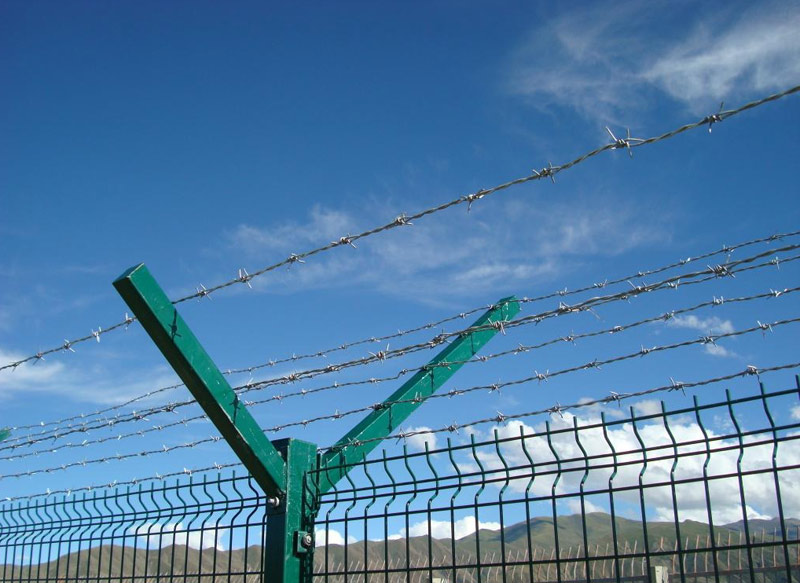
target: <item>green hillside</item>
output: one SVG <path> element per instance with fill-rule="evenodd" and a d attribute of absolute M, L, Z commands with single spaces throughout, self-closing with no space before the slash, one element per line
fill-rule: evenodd
<path fill-rule="evenodd" d="M 502 581 L 505 564 L 505 583 L 522 583 L 533 578 L 539 581 L 554 581 L 556 552 L 552 517 L 538 517 L 508 527 L 502 531 L 483 530 L 460 539 L 433 539 L 423 536 L 384 541 L 358 541 L 347 546 L 331 545 L 315 549 L 315 572 L 328 574 L 338 583 L 343 580 L 345 553 L 349 572 L 372 571 L 371 579 L 388 570 L 390 583 L 403 583 L 410 571 L 412 583 L 424 583 L 434 576 L 450 582 L 471 583 L 478 580 L 477 557 L 480 556 L 480 579 L 485 583 Z M 4 580 L 87 580 L 100 578 L 111 582 L 135 579 L 145 581 L 164 577 L 188 582 L 245 581 L 255 580 L 262 557 L 262 548 L 257 546 L 231 551 L 199 550 L 177 545 L 151 551 L 107 545 L 64 555 L 57 561 L 26 567 L 1 566 Z M 646 565 L 643 555 L 645 536 L 642 522 L 623 518 L 616 518 L 617 561 L 613 559 L 615 553 L 610 514 L 590 513 L 584 516 L 590 560 L 587 564 L 581 515 L 562 516 L 558 518 L 559 551 L 562 581 L 582 579 L 586 570 L 590 571 L 594 581 L 612 577 L 616 570 L 626 577 L 642 575 Z M 713 555 L 708 551 L 711 541 L 708 524 L 691 521 L 680 522 L 681 547 L 691 552 L 684 553 L 684 570 L 688 580 L 696 580 L 713 570 Z M 715 528 L 716 559 L 720 570 L 749 577 L 746 551 L 725 549 L 742 541 L 742 524 L 735 523 Z M 677 539 L 674 522 L 647 522 L 647 544 L 653 565 L 663 565 L 676 575 L 680 569 L 674 551 Z M 769 546 L 765 552 L 759 548 L 752 553 L 758 580 L 786 582 L 782 550 Z M 749 521 L 751 538 L 758 543 L 776 541 L 781 527 L 777 520 Z M 792 540 L 800 520 L 786 519 L 786 524 Z M 790 553 L 790 562 L 797 565 L 799 548 L 795 544 Z"/>

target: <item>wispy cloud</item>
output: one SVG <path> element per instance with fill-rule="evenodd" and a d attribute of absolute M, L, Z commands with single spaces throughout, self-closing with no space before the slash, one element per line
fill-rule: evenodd
<path fill-rule="evenodd" d="M 266 229 L 261 228 L 246 224 L 239 224 L 229 235 L 231 242 L 236 246 L 250 252 L 262 252 L 266 250 L 286 253 L 313 245 L 317 245 L 322 241 L 332 241 L 353 231 L 354 227 L 353 217 L 346 213 L 314 205 L 309 214 L 309 220 L 303 223 L 289 222 Z"/>
<path fill-rule="evenodd" d="M 692 314 L 684 316 L 676 316 L 667 321 L 667 325 L 670 327 L 690 329 L 698 331 L 706 335 L 727 334 L 734 331 L 733 323 L 729 320 L 720 318 L 716 316 L 712 316 L 704 318 Z M 706 353 L 712 356 L 727 358 L 737 357 L 738 355 L 734 352 L 721 345 L 714 343 L 705 343 L 703 346 Z"/>
<path fill-rule="evenodd" d="M 130 370 L 121 375 L 118 370 L 112 370 L 99 365 L 86 368 L 65 366 L 63 361 L 42 360 L 36 363 L 18 367 L 12 372 L 0 375 L 0 400 L 21 395 L 53 395 L 75 401 L 104 405 L 118 404 L 157 388 L 174 384 L 178 381 L 176 376 L 164 366 L 151 370 Z M 0 362 L 15 362 L 21 358 L 20 354 L 0 348 Z"/>
<path fill-rule="evenodd" d="M 703 345 L 707 354 L 723 358 L 730 358 L 739 357 L 736 353 L 724 347 L 724 346 L 712 343 Z"/>
<path fill-rule="evenodd" d="M 723 7 L 681 3 L 629 2 L 598 3 L 569 12 L 538 25 L 511 56 L 505 85 L 509 92 L 526 98 L 539 107 L 564 106 L 604 122 L 618 121 L 622 112 L 645 107 L 659 95 L 666 94 L 697 112 L 704 112 L 721 99 L 734 99 L 754 93 L 782 88 L 800 80 L 800 6 L 797 2 L 731 3 Z"/>
<path fill-rule="evenodd" d="M 667 321 L 667 325 L 671 327 L 693 329 L 708 334 L 724 334 L 734 332 L 732 321 L 714 316 L 703 318 L 691 314 L 686 316 L 676 316 Z"/>
<path fill-rule="evenodd" d="M 429 218 L 417 225 L 396 229 L 359 242 L 358 249 L 344 247 L 275 273 L 268 281 L 254 280 L 256 289 L 273 293 L 287 293 L 297 289 L 324 289 L 342 285 L 367 287 L 392 296 L 401 295 L 425 302 L 447 301 L 456 297 L 482 297 L 516 291 L 532 284 L 552 280 L 594 256 L 612 257 L 635 248 L 665 241 L 671 236 L 665 217 L 655 217 L 631 203 L 612 204 L 607 197 L 570 204 L 554 203 L 535 206 L 507 201 L 499 205 L 501 212 L 483 212 L 475 207 L 467 217 L 444 215 Z M 306 221 L 262 226 L 239 225 L 227 240 L 234 250 L 260 262 L 266 257 L 305 250 L 354 232 L 351 226 L 365 222 L 359 213 L 315 207 Z M 391 208 L 369 209 L 365 216 L 392 216 Z"/>

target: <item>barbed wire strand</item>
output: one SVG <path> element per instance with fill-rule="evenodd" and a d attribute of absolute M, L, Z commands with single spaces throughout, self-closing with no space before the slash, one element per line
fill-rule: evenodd
<path fill-rule="evenodd" d="M 697 345 L 715 344 L 717 340 L 770 330 L 782 326 L 800 322 L 799 317 L 764 324 L 760 323 L 751 328 L 701 337 L 672 344 L 642 348 L 636 352 L 618 356 L 603 360 L 595 359 L 587 363 L 562 369 L 557 371 L 541 373 L 535 370 L 532 376 L 514 380 L 474 386 L 464 389 L 451 389 L 445 392 L 431 394 L 427 396 L 418 395 L 412 398 L 384 402 L 304 420 L 291 422 L 264 429 L 265 432 L 277 432 L 289 428 L 299 426 L 305 427 L 313 423 L 329 420 L 336 420 L 346 417 L 379 409 L 386 409 L 398 404 L 420 404 L 432 399 L 453 398 L 478 391 L 499 392 L 504 388 L 535 382 L 546 382 L 552 378 L 585 370 L 595 369 L 655 353 Z"/>
<path fill-rule="evenodd" d="M 551 378 L 589 369 L 595 369 L 651 354 L 697 345 L 714 344 L 717 340 L 742 336 L 756 332 L 763 332 L 783 326 L 800 322 L 800 316 L 759 325 L 750 328 L 702 337 L 671 344 L 658 346 L 602 360 L 596 359 L 588 363 L 563 369 L 547 374 L 537 372 L 533 376 L 485 385 L 478 385 L 464 389 L 452 389 L 443 393 L 435 393 L 425 396 L 418 395 L 410 399 L 387 401 L 373 405 L 278 425 L 268 428 L 262 428 L 263 433 L 276 433 L 292 427 L 301 426 L 305 428 L 312 424 L 329 420 L 338 420 L 354 415 L 381 409 L 389 409 L 395 405 L 408 404 L 421 404 L 433 399 L 458 397 L 477 391 L 499 392 L 503 388 L 530 383 L 534 381 L 545 382 Z M 225 440 L 221 435 L 212 435 L 205 438 L 170 446 L 163 443 L 159 448 L 69 462 L 54 466 L 12 473 L 0 474 L 0 481 L 10 478 L 23 478 L 94 465 L 171 453 L 175 451 L 194 448 L 201 445 Z M 339 448 L 354 446 L 374 440 L 354 441 Z"/>
<path fill-rule="evenodd" d="M 737 269 L 738 265 L 744 265 L 774 253 L 800 248 L 800 245 L 790 245 L 779 249 L 770 250 L 724 265 L 708 266 L 707 269 L 674 276 L 653 284 L 631 285 L 631 289 L 604 296 L 596 296 L 578 304 L 569 306 L 560 301 L 558 308 L 516 319 L 511 321 L 470 327 L 462 330 L 440 334 L 428 341 L 396 349 L 381 351 L 347 362 L 257 382 L 249 382 L 235 389 L 239 395 L 255 390 L 260 390 L 269 386 L 287 384 L 373 362 L 383 361 L 438 346 L 451 338 L 486 329 L 497 329 L 502 331 L 529 324 L 537 324 L 548 318 L 592 310 L 600 305 L 614 301 L 627 300 L 642 293 L 703 283 L 722 277 L 731 277 L 738 273 L 796 261 L 800 256 L 784 258 L 776 257 L 766 262 Z M 82 425 L 59 432 L 40 434 L 33 438 L 17 437 L 18 441 L 6 440 L 7 444 L 0 446 L 0 451 L 11 448 L 14 444 L 24 441 L 26 445 L 49 439 L 58 433 L 60 437 L 78 432 L 85 433 L 93 429 L 105 428 L 121 423 L 142 420 L 161 413 L 171 413 L 178 409 L 195 403 L 194 398 L 178 402 L 172 402 L 165 405 L 103 420 L 91 425 Z M 708 277 L 687 281 L 682 280 L 697 278 L 704 275 Z M 725 301 L 717 298 L 718 304 Z"/>
<path fill-rule="evenodd" d="M 494 416 L 459 424 L 452 424 L 436 429 L 399 432 L 379 440 L 386 441 L 391 439 L 400 440 L 413 436 L 448 432 L 452 433 L 467 428 L 489 423 L 498 424 L 513 420 L 547 414 L 553 415 L 588 407 L 611 404 L 638 397 L 664 392 L 681 391 L 750 376 L 760 377 L 778 371 L 800 368 L 800 362 L 791 363 L 760 368 L 750 364 L 742 371 L 694 382 L 677 382 L 671 379 L 670 384 L 630 393 L 619 393 L 611 391 L 607 397 L 590 400 L 584 400 L 567 405 L 557 404 L 549 408 L 508 415 L 498 414 Z M 221 464 L 216 462 L 208 466 L 197 468 L 184 468 L 180 471 L 171 472 L 162 474 L 158 473 L 144 478 L 135 478 L 128 480 L 114 480 L 108 483 L 85 486 L 75 488 L 49 489 L 38 493 L 4 498 L 8 502 L 22 501 L 63 494 L 65 498 L 77 493 L 109 488 L 129 487 L 154 482 L 163 482 L 169 479 L 233 468 L 243 467 L 240 462 Z M 334 446 L 329 446 L 318 451 L 325 452 Z M 360 443 L 378 440 L 377 438 L 372 440 L 364 440 Z"/>
<path fill-rule="evenodd" d="M 575 344 L 579 340 L 611 334 L 620 334 L 644 325 L 659 322 L 669 322 L 680 316 L 709 307 L 718 306 L 717 298 L 691 306 L 675 309 L 633 322 L 585 333 L 572 334 L 550 339 L 534 345 L 519 345 L 515 348 L 487 355 L 476 355 L 470 359 L 458 361 L 441 361 L 433 366 L 426 366 L 399 370 L 395 375 L 344 382 L 272 396 L 258 400 L 241 402 L 248 407 L 253 407 L 263 404 L 277 401 L 281 402 L 294 397 L 303 397 L 324 391 L 339 390 L 349 387 L 372 385 L 398 380 L 411 373 L 435 368 L 487 362 L 496 359 L 526 353 L 564 342 Z M 64 443 L 33 451 L 1 456 L 0 461 L 16 461 L 25 458 L 60 453 L 67 449 L 84 448 L 113 441 L 134 438 L 180 426 L 186 427 L 189 423 L 206 419 L 205 413 L 191 417 L 185 417 L 169 423 L 152 426 L 146 429 L 113 435 L 91 440 Z M 782 297 L 800 291 L 800 286 L 748 296 L 725 299 L 725 303 L 730 304 Z M 712 333 L 704 337 L 709 344 L 714 344 L 719 338 Z M 29 445 L 22 444 L 8 448 L 12 450 Z M 373 409 L 382 407 L 380 402 L 369 407 Z M 294 425 L 302 425 L 305 421 L 297 421 Z"/>
<path fill-rule="evenodd" d="M 367 230 L 355 235 L 346 235 L 328 244 L 300 253 L 292 253 L 285 259 L 250 273 L 244 268 L 239 269 L 237 277 L 208 288 L 201 285 L 196 292 L 173 300 L 174 305 L 193 299 L 205 298 L 218 291 L 239 284 L 249 285 L 252 280 L 278 268 L 304 262 L 309 258 L 339 247 L 353 246 L 356 241 L 399 227 L 412 225 L 414 221 L 459 205 L 466 204 L 468 209 L 477 201 L 515 186 L 537 180 L 548 178 L 554 181 L 556 174 L 574 167 L 606 151 L 626 149 L 630 152 L 634 149 L 665 140 L 694 129 L 707 126 L 710 130 L 712 125 L 749 110 L 780 99 L 800 91 L 800 84 L 785 90 L 748 103 L 735 109 L 721 111 L 654 137 L 646 138 L 616 138 L 612 142 L 591 150 L 568 162 L 555 166 L 551 164 L 539 170 L 533 170 L 529 174 L 486 189 L 471 193 L 412 214 L 402 214 L 390 222 Z M 126 315 L 125 320 L 104 328 L 92 329 L 91 334 L 71 340 L 66 340 L 63 344 L 37 353 L 16 361 L 0 366 L 0 371 L 15 368 L 27 362 L 39 360 L 44 356 L 53 353 L 70 351 L 75 345 L 92 340 L 99 341 L 101 336 L 130 325 L 136 319 Z"/>
<path fill-rule="evenodd" d="M 776 234 L 732 245 L 724 245 L 719 249 L 688 257 L 667 265 L 643 271 L 639 270 L 635 274 L 584 286 L 574 290 L 561 289 L 550 293 L 523 299 L 529 302 L 536 302 L 557 297 L 563 297 L 625 283 L 637 277 L 644 277 L 664 272 L 694 262 L 710 258 L 720 254 L 730 254 L 737 250 L 758 244 L 780 240 L 800 235 L 800 231 Z M 336 347 L 300 355 L 295 355 L 243 368 L 222 370 L 222 374 L 229 375 L 254 372 L 261 369 L 290 362 L 296 362 L 315 357 L 325 358 L 335 352 L 344 351 L 359 345 L 387 342 L 400 337 L 440 326 L 469 316 L 493 307 L 490 305 L 473 308 L 464 312 L 406 330 L 378 337 L 372 337 L 351 342 L 346 342 Z M 62 426 L 66 423 L 79 420 L 84 423 L 89 419 L 128 407 L 138 402 L 168 391 L 184 388 L 184 383 L 177 383 L 149 391 L 118 404 L 109 406 L 90 413 L 82 413 L 52 421 L 13 427 L 13 431 L 47 427 L 55 425 Z"/>
<path fill-rule="evenodd" d="M 800 362 L 765 368 L 759 368 L 753 365 L 749 365 L 742 371 L 719 377 L 693 382 L 683 382 L 671 380 L 670 384 L 635 392 L 625 393 L 610 392 L 608 396 L 596 399 L 585 400 L 567 405 L 557 404 L 548 408 L 521 413 L 504 415 L 500 413 L 492 417 L 476 420 L 461 424 L 453 424 L 436 429 L 420 429 L 404 432 L 399 432 L 382 439 L 405 439 L 412 436 L 450 432 L 456 432 L 460 429 L 491 423 L 499 424 L 508 421 L 545 414 L 552 415 L 556 414 L 561 415 L 566 412 L 583 408 L 614 403 L 619 403 L 624 400 L 641 397 L 663 392 L 680 391 L 748 376 L 754 376 L 759 377 L 763 374 L 800 367 Z M 334 449 L 334 445 L 319 450 L 323 452 Z M 358 443 L 366 443 L 377 439 L 369 439 Z"/>

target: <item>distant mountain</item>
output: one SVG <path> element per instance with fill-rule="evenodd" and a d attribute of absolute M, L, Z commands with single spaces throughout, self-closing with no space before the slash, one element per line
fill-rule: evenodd
<path fill-rule="evenodd" d="M 763 532 L 782 538 L 782 532 L 780 520 L 776 518 L 772 519 L 748 519 L 748 525 L 751 536 L 759 536 Z M 795 540 L 800 540 L 800 519 L 792 518 L 788 518 L 783 520 L 788 534 L 788 538 Z M 724 525 L 729 529 L 744 532 L 744 521 L 740 521 Z"/>
<path fill-rule="evenodd" d="M 481 568 L 481 578 L 486 583 L 497 583 L 503 578 L 499 564 L 517 564 L 506 569 L 506 583 L 523 583 L 533 575 L 538 580 L 555 580 L 555 564 L 547 564 L 557 556 L 552 517 L 536 517 L 527 522 L 515 523 L 501 531 L 483 530 L 459 539 L 430 539 L 426 536 L 383 541 L 359 541 L 346 546 L 332 544 L 315 550 L 315 571 L 335 576 L 344 570 L 345 554 L 349 571 L 364 571 L 366 563 L 372 571 L 391 571 L 390 583 L 403 583 L 407 568 L 414 572 L 413 583 L 427 581 L 429 576 L 466 583 L 477 580 L 477 569 L 465 565 L 496 565 Z M 259 545 L 231 551 L 199 550 L 179 545 L 146 551 L 114 544 L 62 555 L 58 560 L 23 568 L 0 564 L 3 580 L 60 580 L 66 578 L 77 580 L 103 579 L 109 582 L 154 577 L 178 578 L 187 582 L 244 581 L 246 573 L 258 573 L 263 551 Z M 579 575 L 584 568 L 597 570 L 593 578 L 611 577 L 616 568 L 628 576 L 644 574 L 645 562 L 641 555 L 645 547 L 645 534 L 642 522 L 616 517 L 616 538 L 608 513 L 591 513 L 558 517 L 558 555 L 561 559 L 563 580 Z M 709 573 L 715 558 L 707 550 L 711 542 L 709 525 L 694 521 L 679 523 L 681 549 L 693 551 L 684 555 L 684 573 Z M 679 567 L 673 551 L 678 546 L 674 522 L 649 521 L 647 525 L 647 547 L 653 553 L 650 564 L 666 566 L 674 574 Z M 727 545 L 739 545 L 744 526 L 737 522 L 715 527 L 716 559 L 720 569 L 739 571 L 746 567 L 746 555 L 735 549 L 726 550 Z M 780 537 L 780 522 L 776 520 L 750 520 L 749 524 L 751 539 L 768 542 Z M 785 573 L 772 567 L 783 561 L 782 553 L 760 552 L 758 568 L 770 573 L 770 581 L 786 581 Z M 788 518 L 785 522 L 791 536 L 800 526 L 800 520 Z M 583 526 L 590 556 L 598 559 L 587 562 Z M 797 560 L 797 550 L 792 549 L 790 560 Z M 535 567 L 528 566 L 533 555 Z M 453 564 L 462 566 L 453 573 Z"/>

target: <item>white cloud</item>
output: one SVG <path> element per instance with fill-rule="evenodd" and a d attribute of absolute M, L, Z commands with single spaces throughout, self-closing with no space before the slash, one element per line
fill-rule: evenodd
<path fill-rule="evenodd" d="M 697 28 L 692 34 L 666 51 L 643 74 L 643 78 L 656 84 L 676 99 L 690 103 L 707 101 L 709 97 L 718 101 L 741 91 L 764 91 L 782 88 L 800 76 L 800 12 L 795 2 L 769 7 L 759 6 L 747 11 L 727 29 L 719 29 L 710 21 Z"/>
<path fill-rule="evenodd" d="M 332 545 L 338 545 L 343 546 L 345 542 L 344 536 L 336 530 L 332 529 L 324 529 L 316 528 L 314 536 L 314 543 L 315 547 L 323 547 L 329 544 Z M 356 537 L 348 536 L 348 544 L 356 543 Z"/>
<path fill-rule="evenodd" d="M 61 398 L 68 397 L 73 400 L 105 405 L 118 404 L 151 391 L 155 388 L 172 385 L 179 381 L 176 376 L 164 365 L 148 371 L 135 370 L 121 374 L 102 365 L 96 365 L 86 368 L 75 366 L 69 367 L 54 358 L 53 360 L 45 359 L 25 363 L 12 371 L 4 371 L 0 376 L 0 400 L 21 394 L 52 394 Z M 4 363 L 17 361 L 23 358 L 20 354 L 0 348 L 0 362 Z M 139 406 L 152 401 L 139 401 Z"/>
<path fill-rule="evenodd" d="M 707 354 L 714 356 L 721 357 L 737 357 L 738 355 L 721 345 L 715 344 L 705 344 L 704 348 Z"/>
<path fill-rule="evenodd" d="M 800 405 L 793 407 L 790 411 L 791 418 L 795 420 L 800 420 Z"/>
<path fill-rule="evenodd" d="M 727 334 L 735 331 L 734 326 L 730 320 L 724 320 L 714 316 L 703 318 L 691 314 L 684 316 L 676 316 L 667 321 L 667 325 L 671 327 L 692 329 L 707 334 Z"/>
<path fill-rule="evenodd" d="M 475 516 L 465 516 L 453 522 L 437 520 L 430 520 L 430 526 L 427 520 L 416 523 L 410 526 L 408 533 L 408 537 L 425 536 L 429 535 L 433 538 L 440 539 L 450 538 L 454 534 L 456 539 L 460 539 L 476 532 L 476 525 L 479 525 L 479 530 L 500 530 L 500 523 L 489 521 L 476 521 Z M 400 533 L 389 537 L 390 541 L 406 537 L 406 529 L 401 529 Z"/>
<path fill-rule="evenodd" d="M 544 21 L 532 31 L 529 38 L 511 56 L 507 82 L 507 91 L 524 97 L 540 107 L 567 106 L 589 117 L 616 122 L 621 112 L 647 105 L 657 93 L 666 94 L 699 112 L 706 111 L 721 100 L 783 88 L 800 76 L 800 6 L 795 2 L 731 3 L 725 7 L 630 1 L 617 1 L 591 4 Z"/>
<path fill-rule="evenodd" d="M 608 512 L 608 509 L 599 506 L 584 498 L 584 510 L 586 513 L 599 512 Z M 571 497 L 567 502 L 567 506 L 570 512 L 576 514 L 580 514 L 582 510 L 580 500 Z"/>
<path fill-rule="evenodd" d="M 639 416 L 656 415 L 662 412 L 661 401 L 653 399 L 649 399 L 636 402 L 632 405 L 638 417 Z"/>
<path fill-rule="evenodd" d="M 499 293 L 534 282 L 538 283 L 558 277 L 593 256 L 615 256 L 635 248 L 669 240 L 668 217 L 659 216 L 633 203 L 612 203 L 606 195 L 571 203 L 553 202 L 533 208 L 528 204 L 516 203 L 511 199 L 500 202 L 501 212 L 483 212 L 477 204 L 466 218 L 447 213 L 422 220 L 413 226 L 398 228 L 359 242 L 356 250 L 344 246 L 326 254 L 309 258 L 306 263 L 277 271 L 267 280 L 257 279 L 252 282 L 255 289 L 272 293 L 288 293 L 298 289 L 325 289 L 344 285 L 370 287 L 388 295 L 400 295 L 428 302 L 447 301 L 455 297 L 473 297 Z M 264 227 L 240 226 L 229 241 L 233 248 L 261 263 L 278 250 L 279 240 L 291 242 L 275 260 L 352 233 L 346 226 L 358 223 L 355 214 L 315 207 L 304 224 L 294 222 Z M 400 214 L 385 207 L 369 211 L 372 216 L 393 216 Z"/>
<path fill-rule="evenodd" d="M 707 470 L 709 476 L 732 476 L 708 481 L 715 522 L 721 524 L 741 520 L 742 514 L 737 476 L 739 451 L 737 440 L 719 440 L 716 432 L 706 427 L 712 450 Z M 639 440 L 630 423 L 608 427 L 608 437 L 618 455 L 619 467 L 613 483 L 617 493 L 614 497 L 638 505 L 639 493 L 636 488 L 643 463 Z M 537 466 L 537 477 L 530 488 L 533 495 L 549 497 L 555 474 L 546 475 L 547 470 L 556 470 L 555 460 L 542 427 L 532 427 L 516 420 L 498 428 L 499 438 L 520 436 L 520 427 L 528 436 L 524 443 L 528 455 L 532 456 Z M 551 418 L 551 429 L 564 431 L 551 434 L 551 440 L 562 461 L 562 468 L 578 470 L 562 473 L 556 493 L 577 493 L 584 474 L 583 456 L 572 429 L 573 415 L 565 413 L 563 418 Z M 670 428 L 678 443 L 694 442 L 677 448 L 681 456 L 675 470 L 675 481 L 702 479 L 706 455 L 702 430 L 692 418 L 671 419 Z M 672 469 L 672 442 L 662 422 L 637 423 L 638 434 L 651 451 L 656 447 L 660 459 L 650 458 L 644 476 L 645 483 L 669 482 Z M 776 516 L 777 512 L 774 479 L 771 472 L 745 474 L 744 480 L 748 517 Z M 585 486 L 586 490 L 607 488 L 611 472 L 611 450 L 600 427 L 580 431 L 580 442 L 590 456 L 596 456 L 594 466 L 607 463 L 609 467 L 590 470 Z M 677 485 L 677 495 L 680 520 L 707 521 L 705 491 L 698 481 Z M 510 489 L 521 492 L 529 486 L 530 475 L 528 459 L 520 440 L 511 440 L 501 445 L 501 452 L 510 467 L 519 466 L 511 474 Z M 655 509 L 654 519 L 672 520 L 672 493 L 669 486 L 647 488 L 645 495 L 648 506 Z M 771 468 L 772 445 L 767 443 L 746 448 L 741 471 Z M 800 491 L 789 486 L 795 477 L 787 473 L 781 477 L 784 514 L 794 516 L 800 513 Z M 486 469 L 504 470 L 493 446 L 480 450 L 479 458 Z M 797 447 L 780 449 L 778 464 L 790 466 L 800 463 L 800 451 Z M 581 418 L 580 425 L 599 422 L 598 417 Z M 757 442 L 764 437 L 745 437 L 745 442 Z"/>
<path fill-rule="evenodd" d="M 432 433 L 421 433 L 423 434 L 413 435 L 404 438 L 411 450 L 424 451 L 427 442 L 429 452 L 438 448 L 438 442 L 436 434 Z M 422 426 L 417 427 L 410 427 L 404 432 L 430 431 L 431 427 Z"/>
<path fill-rule="evenodd" d="M 354 228 L 353 217 L 343 212 L 326 208 L 316 205 L 311 208 L 308 222 L 301 224 L 294 222 L 288 222 L 278 226 L 267 229 L 258 228 L 247 224 L 242 224 L 235 228 L 229 235 L 230 242 L 237 247 L 252 251 L 259 252 L 265 250 L 274 251 L 295 252 L 312 244 L 318 244 L 322 241 L 327 242 L 337 240 L 342 236 L 349 234 Z"/>
<path fill-rule="evenodd" d="M 693 314 L 685 316 L 676 316 L 667 320 L 667 325 L 671 328 L 685 328 L 689 330 L 696 330 L 705 335 L 729 334 L 735 331 L 733 324 L 730 320 L 724 320 L 715 316 L 710 316 L 707 318 L 702 318 Z M 722 358 L 737 358 L 739 355 L 722 345 L 711 342 L 703 344 L 703 350 L 708 354 Z"/>
<path fill-rule="evenodd" d="M 129 532 L 142 538 L 149 549 L 174 545 L 187 546 L 194 549 L 209 549 L 214 548 L 220 551 L 224 550 L 222 541 L 228 529 L 197 529 L 187 530 L 181 522 L 161 524 L 153 523 L 145 523 L 137 527 L 130 528 Z"/>
<path fill-rule="evenodd" d="M 684 316 L 675 316 L 666 322 L 669 327 L 695 330 L 705 335 L 729 334 L 735 331 L 733 324 L 730 320 L 724 319 L 714 316 L 704 318 L 691 314 Z M 739 356 L 736 353 L 719 344 L 713 343 L 705 343 L 703 346 L 705 352 L 712 356 L 723 358 L 731 358 Z"/>

